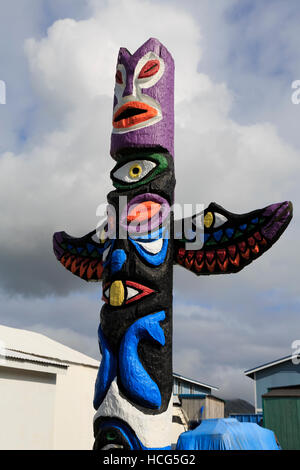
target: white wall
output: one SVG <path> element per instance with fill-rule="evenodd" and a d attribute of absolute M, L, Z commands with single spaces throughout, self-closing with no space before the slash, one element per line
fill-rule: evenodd
<path fill-rule="evenodd" d="M 37 449 L 53 449 L 53 441 L 54 407 L 55 402 L 56 374 L 44 373 L 0 366 L 0 449 Z"/>
<path fill-rule="evenodd" d="M 66 375 L 57 375 L 54 427 L 54 449 L 84 449 L 91 450 L 94 442 L 93 431 L 93 418 L 95 411 L 92 406 L 94 391 L 94 387 L 98 370 L 87 366 L 77 365 L 69 365 Z"/>

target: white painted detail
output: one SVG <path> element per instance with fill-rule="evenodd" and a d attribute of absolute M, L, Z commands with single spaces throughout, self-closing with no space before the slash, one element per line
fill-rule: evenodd
<path fill-rule="evenodd" d="M 146 251 L 152 254 L 156 254 L 161 251 L 163 244 L 163 240 L 161 237 L 160 239 L 148 242 L 142 242 L 138 241 L 137 243 Z"/>
<path fill-rule="evenodd" d="M 100 244 L 100 240 L 98 235 L 100 234 L 97 232 L 91 237 L 94 242 L 98 244 Z"/>
<path fill-rule="evenodd" d="M 214 214 L 215 218 L 214 228 L 215 226 L 215 228 L 220 226 L 224 224 L 228 219 L 224 216 L 220 214 L 215 212 Z"/>
<path fill-rule="evenodd" d="M 110 246 L 104 250 L 102 257 L 103 262 L 105 262 L 110 250 L 111 246 Z"/>
<path fill-rule="evenodd" d="M 149 448 L 159 448 L 169 446 L 171 442 L 172 424 L 172 408 L 173 402 L 171 397 L 167 410 L 160 414 L 155 415 L 145 414 L 130 403 L 123 397 L 120 394 L 117 383 L 115 379 L 112 383 L 105 398 L 94 416 L 94 421 L 100 417 L 111 417 L 118 418 L 126 422 L 133 430 L 143 445 Z"/>
<path fill-rule="evenodd" d="M 128 287 L 127 285 L 127 299 L 133 298 L 134 297 L 139 294 L 140 291 L 137 290 L 131 287 Z"/>
<path fill-rule="evenodd" d="M 109 299 L 109 295 L 110 287 L 108 287 L 103 293 L 104 297 L 107 297 L 105 298 Z"/>

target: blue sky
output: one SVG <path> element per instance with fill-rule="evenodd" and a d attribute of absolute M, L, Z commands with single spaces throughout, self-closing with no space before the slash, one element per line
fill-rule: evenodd
<path fill-rule="evenodd" d="M 76 1 L 66 0 L 7 2 L 1 1 L 0 36 L 0 78 L 7 84 L 7 105 L 0 105 L 1 138 L 0 149 L 0 199 L 2 222 L 0 250 L 0 291 L 2 324 L 38 331 L 93 356 L 98 357 L 96 332 L 101 302 L 101 286 L 86 285 L 59 266 L 51 252 L 51 236 L 54 231 L 64 229 L 75 236 L 84 235 L 97 224 L 95 210 L 112 187 L 108 176 L 113 164 L 109 156 L 110 127 L 115 65 L 118 48 L 123 45 L 133 51 L 152 35 L 158 37 L 173 54 L 176 66 L 176 201 L 187 203 L 206 203 L 214 200 L 233 212 L 245 212 L 290 198 L 295 206 L 294 220 L 279 242 L 261 258 L 237 275 L 197 278 L 187 271 L 174 268 L 174 371 L 220 386 L 220 396 L 253 399 L 252 381 L 243 377 L 243 370 L 290 353 L 292 341 L 299 338 L 298 240 L 299 230 L 298 217 L 300 145 L 298 128 L 300 107 L 291 103 L 291 82 L 300 78 L 300 52 L 297 46 L 300 11 L 297 1 L 224 1 L 190 0 L 186 2 L 139 0 Z"/>

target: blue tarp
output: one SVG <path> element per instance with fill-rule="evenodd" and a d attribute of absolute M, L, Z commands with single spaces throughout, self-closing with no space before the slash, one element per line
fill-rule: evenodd
<path fill-rule="evenodd" d="M 226 418 L 224 419 L 213 419 L 203 420 L 201 424 L 194 430 L 182 433 L 179 437 L 176 448 L 178 450 L 279 450 L 280 448 L 277 444 L 273 431 L 261 427 L 254 423 L 241 423 L 233 418 Z"/>
<path fill-rule="evenodd" d="M 259 424 L 262 420 L 263 416 L 262 413 L 257 413 L 259 414 L 230 414 L 230 418 L 234 418 L 241 422 L 249 422 Z"/>

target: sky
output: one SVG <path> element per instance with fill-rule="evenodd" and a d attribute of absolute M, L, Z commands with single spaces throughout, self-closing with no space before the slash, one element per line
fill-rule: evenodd
<path fill-rule="evenodd" d="M 133 52 L 150 37 L 157 37 L 171 52 L 175 61 L 175 126 L 176 202 L 194 204 L 215 201 L 231 212 L 244 213 L 278 201 L 293 200 L 294 218 L 287 230 L 270 251 L 236 275 L 197 277 L 180 267 L 174 267 L 174 372 L 220 387 L 217 395 L 223 398 L 241 398 L 254 402 L 253 383 L 242 371 L 292 353 L 291 344 L 300 337 L 298 270 L 300 152 L 299 126 L 300 106 L 292 103 L 292 82 L 300 79 L 300 50 L 298 46 L 300 12 L 298 0 L 281 1 L 277 0 L 221 0 L 214 2 L 207 0 L 50 0 L 0 1 L 0 79 L 6 83 L 6 104 L 0 104 L 1 137 L 0 142 L 0 324 L 37 331 L 98 359 L 97 330 L 101 305 L 101 284 L 88 284 L 73 276 L 58 263 L 52 252 L 52 234 L 62 229 L 74 236 L 83 236 L 97 225 L 96 209 L 112 188 L 109 173 L 114 165 L 109 153 L 115 66 L 119 47 L 126 47 Z"/>

